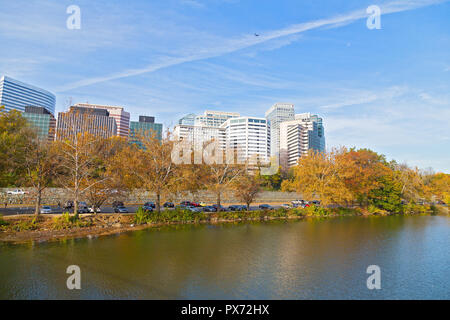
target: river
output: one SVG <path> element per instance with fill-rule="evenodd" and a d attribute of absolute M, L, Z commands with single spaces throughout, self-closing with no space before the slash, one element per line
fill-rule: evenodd
<path fill-rule="evenodd" d="M 450 216 L 389 216 L 385 217 L 348 217 L 284 222 L 284 221 L 214 225 L 188 225 L 145 230 L 105 237 L 19 245 L 0 244 L 0 299 L 266 299 L 450 299 Z M 81 290 L 68 290 L 66 268 L 70 265 L 79 265 L 81 272 Z M 378 265 L 381 271 L 381 290 L 369 290 L 365 282 L 369 276 L 366 272 L 368 265 Z"/>

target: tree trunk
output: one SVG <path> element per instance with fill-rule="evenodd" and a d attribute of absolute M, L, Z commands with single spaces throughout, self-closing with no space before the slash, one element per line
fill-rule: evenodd
<path fill-rule="evenodd" d="M 161 197 L 159 192 L 157 192 L 156 197 L 156 209 L 158 213 L 158 215 L 161 211 L 160 203 L 160 199 Z"/>
<path fill-rule="evenodd" d="M 78 191 L 76 188 L 75 193 L 74 206 L 74 214 L 76 215 L 78 212 L 78 200 L 79 194 L 78 196 Z"/>
<path fill-rule="evenodd" d="M 247 202 L 247 211 L 250 211 L 250 206 L 251 202 Z"/>
<path fill-rule="evenodd" d="M 40 187 L 40 184 L 38 184 L 37 191 L 36 199 L 35 204 L 35 214 L 37 217 L 40 213 L 41 199 L 41 195 L 42 191 Z"/>
<path fill-rule="evenodd" d="M 217 195 L 217 211 L 220 212 L 221 210 L 221 192 L 218 192 Z"/>

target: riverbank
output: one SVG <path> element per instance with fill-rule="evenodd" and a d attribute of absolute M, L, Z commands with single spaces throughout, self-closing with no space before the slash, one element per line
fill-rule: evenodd
<path fill-rule="evenodd" d="M 248 211 L 230 211 L 214 213 L 196 213 L 188 211 L 177 210 L 163 211 L 159 214 L 139 211 L 135 214 L 91 214 L 71 215 L 67 214 L 57 215 L 42 215 L 38 217 L 27 215 L 0 217 L 0 242 L 15 243 L 40 242 L 79 238 L 91 238 L 169 225 L 186 224 L 214 224 L 253 221 L 288 220 L 298 220 L 308 218 L 330 218 L 344 216 L 365 216 L 376 215 L 380 216 L 398 214 L 382 211 L 372 212 L 359 208 L 331 208 L 312 207 L 306 208 Z M 434 214 L 441 213 L 448 214 L 448 207 L 433 208 L 421 206 L 415 207 L 415 211 L 405 212 L 401 214 Z"/>

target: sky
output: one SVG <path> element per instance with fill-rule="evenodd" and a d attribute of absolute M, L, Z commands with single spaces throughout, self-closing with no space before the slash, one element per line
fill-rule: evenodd
<path fill-rule="evenodd" d="M 0 41 L 2 48 L 0 58 L 0 73 L 53 92 L 57 98 L 56 112 L 67 110 L 69 103 L 84 102 L 125 106 L 134 121 L 141 115 L 156 116 L 156 121 L 172 127 L 179 118 L 188 113 L 200 114 L 205 110 L 236 111 L 243 115 L 263 117 L 266 110 L 276 102 L 294 103 L 296 113 L 311 112 L 324 118 L 327 149 L 342 146 L 371 149 L 407 165 L 450 173 L 450 0 L 367 1 L 363 0 L 164 0 L 70 0 L 0 0 Z M 381 10 L 380 29 L 367 28 L 368 15 L 366 8 L 376 4 Z M 70 15 L 66 10 L 71 4 L 80 7 L 80 29 L 69 29 L 66 22 Z"/>

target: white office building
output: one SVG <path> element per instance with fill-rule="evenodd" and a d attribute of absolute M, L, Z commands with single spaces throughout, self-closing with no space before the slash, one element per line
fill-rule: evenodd
<path fill-rule="evenodd" d="M 199 115 L 195 117 L 195 125 L 201 126 L 214 127 L 219 127 L 226 121 L 231 118 L 236 118 L 240 116 L 240 114 L 236 112 L 232 112 L 214 111 L 206 110 L 203 115 Z"/>
<path fill-rule="evenodd" d="M 270 156 L 270 128 L 265 118 L 247 117 L 240 117 L 227 120 L 221 127 L 225 130 L 225 143 L 227 150 L 237 150 L 237 159 L 241 162 L 248 160 L 252 163 L 257 163 L 258 161 L 262 163 L 268 163 Z"/>
<path fill-rule="evenodd" d="M 194 148 L 201 149 L 207 144 L 214 140 L 218 142 L 221 149 L 225 148 L 225 128 L 207 126 L 197 125 L 178 124 L 174 128 L 174 133 L 175 139 L 180 140 L 187 141 L 191 143 Z"/>
<path fill-rule="evenodd" d="M 270 155 L 272 156 L 279 155 L 280 149 L 280 124 L 285 121 L 295 120 L 294 113 L 294 105 L 289 103 L 276 103 L 265 113 L 265 117 L 267 120 L 270 127 L 270 135 L 271 139 L 270 148 Z"/>
<path fill-rule="evenodd" d="M 315 115 L 308 113 L 301 114 L 295 115 L 295 120 L 282 122 L 280 125 L 280 164 L 285 169 L 296 165 L 299 158 L 307 154 L 308 150 L 311 149 L 321 152 L 325 152 L 325 144 L 324 129 L 322 123 L 322 119 Z"/>

